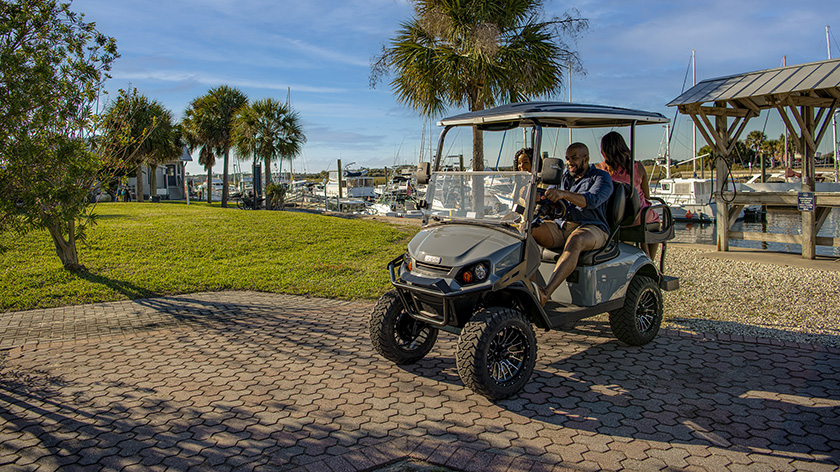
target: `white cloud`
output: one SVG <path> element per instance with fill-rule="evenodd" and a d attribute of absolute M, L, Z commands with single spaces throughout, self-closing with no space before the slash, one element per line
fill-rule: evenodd
<path fill-rule="evenodd" d="M 202 84 L 214 86 L 225 84 L 236 87 L 276 90 L 286 90 L 290 88 L 296 91 L 305 92 L 334 94 L 345 93 L 346 89 L 327 87 L 318 87 L 305 85 L 252 80 L 234 77 L 228 77 L 212 76 L 181 71 L 171 71 L 157 70 L 159 71 L 115 73 L 113 79 L 131 81 L 136 80 L 149 81 L 182 82 Z"/>

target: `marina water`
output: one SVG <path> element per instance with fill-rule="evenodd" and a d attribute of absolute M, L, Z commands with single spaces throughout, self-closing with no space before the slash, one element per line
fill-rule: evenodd
<path fill-rule="evenodd" d="M 767 233 L 801 234 L 801 221 L 799 212 L 791 209 L 768 208 L 766 215 L 766 221 L 739 220 L 732 226 L 732 231 Z M 716 245 L 716 224 L 679 221 L 675 223 L 675 238 L 672 242 L 678 242 Z M 795 244 L 729 239 L 730 247 L 760 249 L 793 253 L 801 253 L 801 245 Z M 823 225 L 818 236 L 840 238 L 840 208 L 834 208 Z M 832 256 L 840 256 L 840 247 L 832 247 L 816 245 L 816 251 L 817 255 Z"/>

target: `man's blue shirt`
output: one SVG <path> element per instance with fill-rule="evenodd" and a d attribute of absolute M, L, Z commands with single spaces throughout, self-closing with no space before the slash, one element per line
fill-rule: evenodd
<path fill-rule="evenodd" d="M 581 178 L 575 179 L 567 170 L 563 176 L 562 184 L 550 186 L 584 195 L 586 202 L 586 208 L 580 208 L 567 201 L 563 201 L 566 206 L 566 212 L 565 221 L 576 222 L 582 225 L 589 224 L 596 225 L 609 235 L 609 229 L 606 216 L 606 204 L 613 191 L 613 183 L 609 174 L 594 165 L 590 165 L 588 170 Z"/>

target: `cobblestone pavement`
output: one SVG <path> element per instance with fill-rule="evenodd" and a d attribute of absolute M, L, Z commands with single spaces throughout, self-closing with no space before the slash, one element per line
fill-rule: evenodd
<path fill-rule="evenodd" d="M 222 292 L 2 314 L 0 328 L 0 470 L 229 470 L 280 470 L 343 471 L 372 470 L 409 457 L 463 471 L 576 470 L 838 470 L 840 452 L 840 351 L 820 347 L 755 339 L 746 340 L 666 331 L 646 347 L 628 347 L 615 340 L 603 322 L 586 320 L 573 331 L 538 333 L 539 358 L 534 376 L 521 395 L 494 404 L 465 388 L 458 377 L 454 356 L 454 335 L 442 333 L 434 350 L 418 364 L 401 368 L 383 360 L 369 346 L 366 318 L 372 304 L 246 292 Z"/>

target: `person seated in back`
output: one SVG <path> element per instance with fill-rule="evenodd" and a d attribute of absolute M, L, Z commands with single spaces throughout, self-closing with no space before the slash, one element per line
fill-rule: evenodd
<path fill-rule="evenodd" d="M 613 184 L 609 174 L 593 165 L 589 165 L 589 150 L 585 144 L 577 142 L 570 145 L 566 152 L 566 165 L 561 184 L 549 186 L 544 196 L 551 201 L 567 206 L 565 216 L 558 220 L 548 220 L 532 231 L 532 235 L 538 244 L 549 249 L 563 250 L 545 287 L 538 287 L 540 303 L 544 306 L 554 292 L 573 271 L 582 252 L 604 246 L 607 242 L 609 230 L 606 215 L 606 205 L 613 190 Z"/>
<path fill-rule="evenodd" d="M 514 171 L 521 171 L 531 173 L 532 171 L 532 164 L 533 148 L 522 148 L 515 154 L 514 161 Z M 513 204 L 518 204 L 524 206 L 528 203 L 525 202 L 525 194 L 528 188 L 528 185 L 522 185 L 514 190 L 513 199 Z"/>
<path fill-rule="evenodd" d="M 632 185 L 636 190 L 640 198 L 640 208 L 643 209 L 651 206 L 650 193 L 646 171 L 643 165 L 639 162 L 633 162 L 631 152 L 623 138 L 618 132 L 612 131 L 603 136 L 601 142 L 601 153 L 604 158 L 604 162 L 599 164 L 599 168 L 609 173 L 613 181 L 631 184 L 630 169 L 634 164 L 633 180 Z M 658 244 L 652 244 L 640 243 L 642 249 L 649 258 L 653 259 L 658 251 Z M 659 222 L 659 215 L 654 211 L 648 211 L 646 217 L 646 223 Z M 640 214 L 631 226 L 640 225 L 641 212 Z"/>

